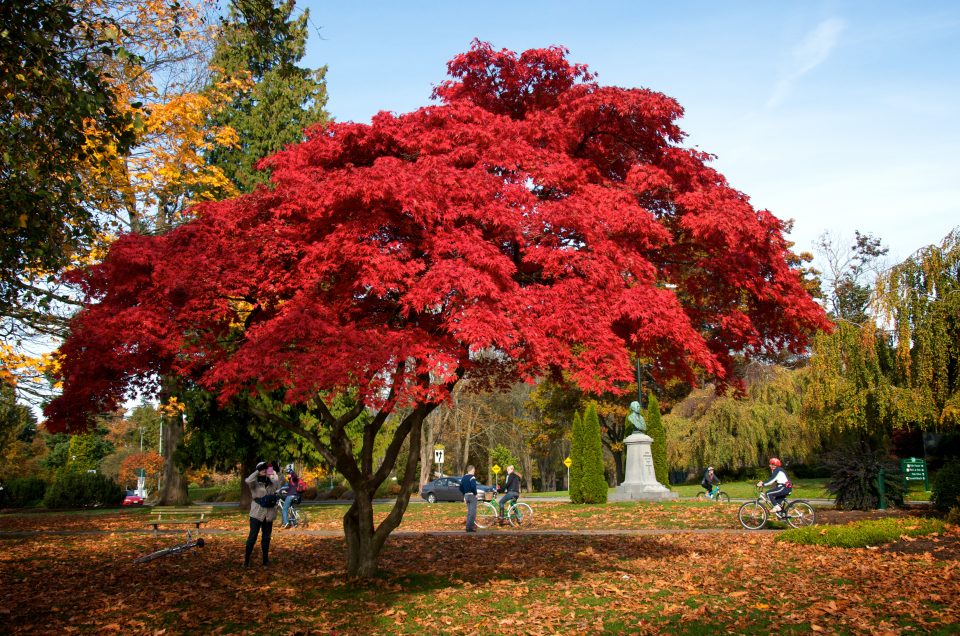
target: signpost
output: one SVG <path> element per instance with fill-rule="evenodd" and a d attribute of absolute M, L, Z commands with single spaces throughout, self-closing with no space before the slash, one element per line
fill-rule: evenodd
<path fill-rule="evenodd" d="M 570 481 L 569 470 L 572 463 L 572 459 L 568 456 L 563 462 L 567 469 L 567 478 L 566 482 L 568 491 L 570 487 Z"/>
<path fill-rule="evenodd" d="M 916 458 L 901 459 L 901 469 L 906 482 L 916 481 L 920 481 L 924 482 L 924 491 L 930 491 L 929 485 L 928 474 L 925 460 Z"/>
<path fill-rule="evenodd" d="M 497 464 L 495 464 L 491 467 L 491 471 L 494 473 L 495 477 L 495 485 L 498 486 L 498 476 L 501 471 L 501 467 Z"/>
<path fill-rule="evenodd" d="M 435 463 L 439 464 L 439 470 L 440 476 L 443 476 L 443 472 L 442 468 L 444 461 L 444 448 L 440 447 L 435 447 L 434 452 Z"/>

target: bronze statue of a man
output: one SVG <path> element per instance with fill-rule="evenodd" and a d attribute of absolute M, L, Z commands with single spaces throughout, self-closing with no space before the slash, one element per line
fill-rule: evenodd
<path fill-rule="evenodd" d="M 640 411 L 641 407 L 639 401 L 633 401 L 630 405 L 631 412 L 626 416 L 626 422 L 631 425 L 632 425 L 634 432 L 646 433 L 646 423 Z"/>

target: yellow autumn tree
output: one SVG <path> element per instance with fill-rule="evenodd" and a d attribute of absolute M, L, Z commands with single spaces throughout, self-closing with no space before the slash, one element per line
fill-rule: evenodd
<path fill-rule="evenodd" d="M 83 133 L 87 140 L 87 153 L 77 159 L 85 188 L 84 198 L 97 228 L 90 236 L 72 246 L 68 268 L 97 262 L 115 237 L 121 232 L 162 232 L 186 219 L 193 202 L 232 196 L 236 189 L 220 170 L 205 159 L 215 148 L 237 145 L 237 135 L 229 126 L 213 125 L 216 113 L 248 87 L 248 80 L 235 73 L 210 87 L 209 59 L 215 32 L 216 3 L 212 0 L 182 0 L 176 3 L 158 0 L 75 0 L 86 20 L 80 27 L 92 33 L 91 41 L 109 42 L 117 53 L 97 58 L 103 80 L 112 87 L 115 102 L 112 107 L 126 116 L 134 140 L 129 148 L 118 148 L 109 131 L 98 129 L 96 120 L 88 119 Z M 55 359 L 48 353 L 65 333 L 68 319 L 78 307 L 79 297 L 61 278 L 62 271 L 26 271 L 17 283 L 21 290 L 16 303 L 0 317 L 0 381 L 16 385 L 21 397 L 43 400 L 52 388 L 47 381 Z"/>

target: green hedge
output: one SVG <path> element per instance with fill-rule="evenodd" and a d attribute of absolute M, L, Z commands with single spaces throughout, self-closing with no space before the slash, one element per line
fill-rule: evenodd
<path fill-rule="evenodd" d="M 66 508 L 112 506 L 119 505 L 124 500 L 125 492 L 118 484 L 108 477 L 98 473 L 90 473 L 67 469 L 59 473 L 55 481 L 47 490 L 43 502 L 47 508 Z"/>
<path fill-rule="evenodd" d="M 5 483 L 0 504 L 5 507 L 19 508 L 37 505 L 43 500 L 47 487 L 46 482 L 41 478 L 33 476 L 14 478 Z"/>
<path fill-rule="evenodd" d="M 872 520 L 836 526 L 814 526 L 784 531 L 777 536 L 777 540 L 802 545 L 818 545 L 847 548 L 859 548 L 889 543 L 897 540 L 903 535 L 911 537 L 923 536 L 944 531 L 944 523 L 938 519 L 899 518 Z"/>
<path fill-rule="evenodd" d="M 931 501 L 936 510 L 946 514 L 953 508 L 960 507 L 960 461 L 954 460 L 940 468 L 934 477 L 932 487 Z"/>

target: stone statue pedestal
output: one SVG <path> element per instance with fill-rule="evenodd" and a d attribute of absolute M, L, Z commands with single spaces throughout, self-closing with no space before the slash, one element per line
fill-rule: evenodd
<path fill-rule="evenodd" d="M 656 501 L 678 499 L 678 495 L 656 481 L 654 464 L 651 450 L 652 438 L 642 433 L 636 432 L 624 439 L 627 449 L 627 456 L 624 483 L 617 487 L 614 493 L 610 496 L 610 500 L 617 501 L 637 500 L 646 501 Z"/>

